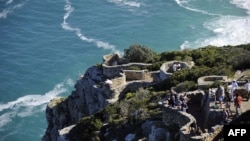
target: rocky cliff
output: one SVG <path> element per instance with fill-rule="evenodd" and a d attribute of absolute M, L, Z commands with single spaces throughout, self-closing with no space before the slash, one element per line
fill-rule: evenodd
<path fill-rule="evenodd" d="M 84 75 L 76 82 L 75 89 L 69 97 L 65 98 L 56 98 L 51 100 L 46 109 L 46 115 L 48 126 L 45 134 L 43 137 L 43 141 L 55 141 L 60 140 L 60 133 L 63 134 L 63 132 L 58 132 L 62 129 L 66 127 L 71 127 L 81 118 L 85 116 L 90 115 L 105 107 L 110 101 L 114 101 L 115 95 L 116 93 L 112 91 L 109 87 L 104 85 L 105 77 L 102 73 L 101 67 L 93 66 L 88 69 Z"/>
<path fill-rule="evenodd" d="M 129 90 L 135 90 L 142 87 L 147 87 L 153 85 L 158 82 L 153 81 L 143 80 L 137 80 L 126 82 L 126 75 L 120 75 L 118 74 L 111 78 L 107 77 L 107 75 L 104 75 L 102 66 L 92 66 L 86 70 L 85 74 L 77 81 L 75 87 L 75 91 L 73 91 L 69 97 L 65 98 L 56 98 L 51 100 L 48 104 L 46 110 L 46 115 L 48 126 L 45 134 L 42 139 L 44 141 L 58 141 L 65 140 L 65 136 L 75 125 L 82 118 L 93 114 L 99 111 L 104 108 L 108 105 L 115 102 L 122 97 L 125 92 Z M 105 82 L 109 79 L 113 83 L 110 85 Z M 157 78 L 157 72 L 155 73 L 150 74 Z M 134 73 L 138 73 L 136 70 Z"/>

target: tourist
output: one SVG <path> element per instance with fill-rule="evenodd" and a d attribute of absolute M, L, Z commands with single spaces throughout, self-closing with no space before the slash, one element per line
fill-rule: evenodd
<path fill-rule="evenodd" d="M 176 69 L 177 71 L 181 70 L 181 65 L 178 61 L 176 65 Z"/>
<path fill-rule="evenodd" d="M 247 79 L 244 85 L 245 89 L 247 92 L 246 97 L 247 95 L 247 102 L 249 100 L 250 92 L 250 84 L 248 80 Z"/>
<path fill-rule="evenodd" d="M 234 97 L 234 91 L 238 88 L 238 84 L 236 80 L 233 80 L 231 84 L 231 92 L 230 90 L 231 96 L 231 101 L 233 101 Z"/>
<path fill-rule="evenodd" d="M 216 92 L 216 99 L 217 97 L 220 104 L 220 108 L 222 108 L 223 101 L 225 96 L 225 92 L 224 87 L 220 84 L 219 84 L 217 89 Z"/>
<path fill-rule="evenodd" d="M 225 108 L 223 108 L 222 115 L 222 119 L 221 124 L 226 124 L 228 121 L 228 114 Z"/>
<path fill-rule="evenodd" d="M 187 112 L 188 106 L 186 102 L 187 101 L 182 101 L 181 107 L 181 111 L 186 112 Z"/>
<path fill-rule="evenodd" d="M 169 98 L 169 102 L 168 102 L 171 107 L 175 107 L 175 98 L 176 97 L 172 96 Z"/>
<path fill-rule="evenodd" d="M 173 72 L 176 72 L 177 68 L 177 65 L 175 61 L 172 66 Z"/>
<path fill-rule="evenodd" d="M 187 103 L 187 93 L 184 93 L 184 95 L 181 95 L 180 98 L 181 101 L 186 101 Z"/>
<path fill-rule="evenodd" d="M 225 108 L 228 114 L 228 115 L 232 116 L 231 104 L 230 103 L 230 98 L 229 94 L 226 94 L 225 99 Z"/>
<path fill-rule="evenodd" d="M 234 100 L 236 102 L 234 102 L 236 110 L 236 116 L 239 116 L 241 113 L 241 109 L 242 97 L 237 93 L 236 92 L 236 96 Z"/>
<path fill-rule="evenodd" d="M 182 102 L 179 97 L 180 96 L 176 96 L 175 99 L 175 105 L 180 111 L 182 103 Z"/>

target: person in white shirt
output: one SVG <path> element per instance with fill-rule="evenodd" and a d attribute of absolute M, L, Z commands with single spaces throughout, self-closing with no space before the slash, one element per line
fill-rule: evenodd
<path fill-rule="evenodd" d="M 244 85 L 245 89 L 247 92 L 247 100 L 249 100 L 250 90 L 250 84 L 247 79 L 246 82 Z"/>
<path fill-rule="evenodd" d="M 234 99 L 234 91 L 238 88 L 238 84 L 236 80 L 233 80 L 231 84 L 231 92 L 230 90 L 231 94 L 231 101 L 235 100 Z"/>
<path fill-rule="evenodd" d="M 172 66 L 173 72 L 176 72 L 177 70 L 177 64 L 174 62 Z"/>

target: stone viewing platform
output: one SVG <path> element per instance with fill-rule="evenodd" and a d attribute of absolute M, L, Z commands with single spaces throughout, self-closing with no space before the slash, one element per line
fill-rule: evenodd
<path fill-rule="evenodd" d="M 220 111 L 213 113 L 210 111 L 210 107 L 209 105 L 210 101 L 209 98 L 209 94 L 201 90 L 195 90 L 197 91 L 193 91 L 182 93 L 178 93 L 179 96 L 184 96 L 184 94 L 187 98 L 188 107 L 187 112 L 184 112 L 180 110 L 181 108 L 177 106 L 170 106 L 168 101 L 163 101 L 162 103 L 165 108 L 163 108 L 163 119 L 164 123 L 168 126 L 172 126 L 174 125 L 179 127 L 180 129 L 180 140 L 182 141 L 191 140 L 195 141 L 196 140 L 210 141 L 222 131 L 223 125 L 220 125 L 221 114 Z M 213 114 L 213 116 L 209 115 Z"/>
<path fill-rule="evenodd" d="M 172 60 L 174 61 L 169 61 L 162 64 L 160 68 L 160 76 L 162 80 L 165 80 L 166 79 L 175 72 L 178 71 L 178 69 L 173 67 L 177 64 L 179 64 L 179 70 L 180 70 L 183 69 L 191 69 L 194 65 L 194 63 L 192 62 L 188 62 L 190 63 L 180 61 Z"/>
<path fill-rule="evenodd" d="M 164 123 L 168 126 L 178 126 L 180 129 L 180 140 L 183 141 L 189 140 L 190 141 L 210 141 L 214 139 L 222 130 L 224 125 L 222 116 L 223 108 L 225 108 L 225 102 L 220 108 L 219 102 L 214 100 L 214 92 L 217 88 L 213 88 L 208 91 L 198 90 L 186 92 L 176 94 L 180 97 L 185 95 L 187 98 L 188 108 L 187 112 L 183 112 L 180 106 L 173 106 L 169 105 L 169 98 L 168 98 L 158 103 L 163 106 L 163 119 Z M 230 101 L 230 108 L 232 112 L 227 121 L 228 123 L 237 118 L 234 103 Z M 242 113 L 250 109 L 250 102 L 243 98 L 241 109 Z"/>
<path fill-rule="evenodd" d="M 198 86 L 198 88 L 203 88 L 214 83 L 216 81 L 222 82 L 223 83 L 228 82 L 228 80 L 227 76 L 213 75 L 209 75 L 211 76 L 205 76 L 201 77 L 197 80 Z"/>
<path fill-rule="evenodd" d="M 135 90 L 141 87 L 147 87 L 163 81 L 164 80 L 174 73 L 173 68 L 174 63 L 178 62 L 180 65 L 180 69 L 192 69 L 190 68 L 194 65 L 191 61 L 190 65 L 186 62 L 182 62 L 174 60 L 163 63 L 158 71 L 148 71 L 147 67 L 151 66 L 153 64 L 141 63 L 129 62 L 129 61 L 121 57 L 117 54 L 109 54 L 103 56 L 102 70 L 102 74 L 105 76 L 106 80 L 109 80 L 112 84 L 109 85 L 109 88 L 116 94 L 113 94 L 116 100 L 118 97 L 115 95 L 123 95 L 125 89 L 134 90 Z M 113 101 L 117 101 L 115 100 L 110 100 Z"/>

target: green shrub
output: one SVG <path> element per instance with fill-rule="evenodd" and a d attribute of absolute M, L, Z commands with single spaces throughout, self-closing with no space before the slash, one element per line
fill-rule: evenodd
<path fill-rule="evenodd" d="M 116 107 L 115 105 L 111 104 L 109 105 L 105 108 L 105 112 L 110 115 L 112 115 L 116 113 L 117 112 Z"/>
<path fill-rule="evenodd" d="M 126 116 L 124 117 L 128 116 L 130 111 L 129 110 L 130 105 L 128 101 L 126 100 L 122 100 L 124 101 L 120 101 L 117 106 L 118 108 L 116 109 L 118 109 L 117 113 L 122 116 Z"/>
<path fill-rule="evenodd" d="M 95 117 L 96 116 L 88 116 L 90 117 L 85 117 L 80 120 L 79 121 L 76 125 L 76 126 L 72 128 L 67 136 L 68 139 L 71 140 L 91 140 L 93 131 L 99 131 L 101 128 L 103 124 L 100 119 Z"/>
<path fill-rule="evenodd" d="M 103 124 L 100 119 L 93 119 L 92 121 L 91 119 L 91 125 L 93 126 L 94 132 L 96 130 L 100 130 Z"/>
<path fill-rule="evenodd" d="M 153 51 L 149 48 L 145 46 L 134 44 L 130 46 L 129 49 L 125 49 L 124 52 L 124 58 L 128 59 L 131 62 L 135 62 L 150 63 L 158 61 L 159 56 L 158 55 L 157 53 Z"/>
<path fill-rule="evenodd" d="M 233 58 L 232 56 L 231 62 L 233 66 L 234 69 L 237 70 L 243 70 L 247 69 L 250 65 L 250 51 L 245 51 L 241 50 L 241 54 L 240 52 L 239 54 L 234 56 Z"/>
<path fill-rule="evenodd" d="M 156 103 L 152 103 L 152 102 L 148 104 L 147 107 L 149 110 L 152 110 L 158 107 L 158 104 Z"/>
<path fill-rule="evenodd" d="M 141 68 L 137 66 L 130 66 L 126 69 L 131 70 L 141 70 Z"/>
<path fill-rule="evenodd" d="M 126 92 L 125 99 L 129 99 L 133 97 L 134 95 L 130 92 L 128 92 L 127 94 Z"/>
<path fill-rule="evenodd" d="M 120 118 L 119 119 L 115 119 L 111 121 L 111 125 L 112 124 L 116 126 L 121 124 L 124 120 L 125 119 Z"/>
<path fill-rule="evenodd" d="M 155 62 L 151 65 L 149 67 L 148 65 L 146 69 L 150 71 L 155 71 L 159 70 L 159 69 L 164 62 L 160 61 L 162 62 Z"/>
<path fill-rule="evenodd" d="M 197 84 L 195 82 L 191 81 L 185 81 L 181 83 L 177 86 L 176 91 L 180 92 L 184 92 L 191 91 L 197 89 Z"/>

